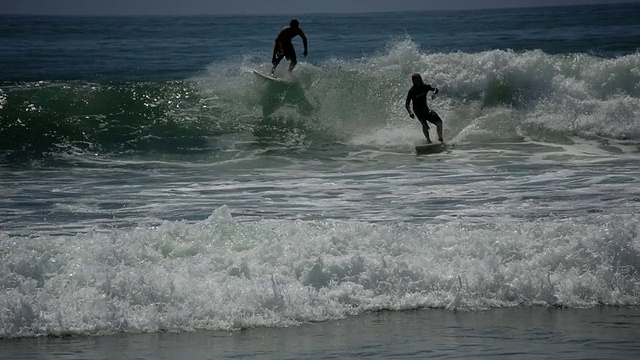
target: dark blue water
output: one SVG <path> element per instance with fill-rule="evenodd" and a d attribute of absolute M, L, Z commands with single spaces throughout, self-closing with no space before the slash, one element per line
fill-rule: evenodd
<path fill-rule="evenodd" d="M 2 16 L 0 23 L 0 81 L 80 80 L 105 82 L 118 81 L 152 81 L 181 80 L 201 72 L 211 62 L 226 60 L 240 62 L 247 56 L 261 57 L 268 63 L 273 40 L 280 28 L 288 23 L 290 17 L 276 16 L 137 17 L 72 17 Z M 521 51 L 538 49 L 550 54 L 586 53 L 604 57 L 612 57 L 634 53 L 638 50 L 640 4 L 558 7 L 494 10 L 360 14 L 309 14 L 297 16 L 310 40 L 309 63 L 320 64 L 331 58 L 358 58 L 384 51 L 385 46 L 400 38 L 409 37 L 425 51 L 446 53 L 460 51 L 472 53 L 498 49 Z"/>

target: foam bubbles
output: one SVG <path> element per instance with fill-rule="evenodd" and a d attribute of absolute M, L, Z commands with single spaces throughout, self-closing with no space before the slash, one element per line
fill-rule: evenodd
<path fill-rule="evenodd" d="M 256 326 L 286 326 L 303 322 L 328 320 L 379 309 L 395 310 L 428 307 L 471 310 L 516 306 L 549 306 L 588 307 L 598 305 L 639 305 L 640 245 L 636 218 L 626 216 L 597 216 L 575 219 L 476 225 L 452 222 L 436 225 L 318 221 L 278 221 L 236 222 L 226 207 L 221 207 L 203 222 L 166 222 L 160 226 L 65 237 L 28 239 L 1 237 L 0 300 L 3 310 L 0 314 L 0 337 L 77 334 L 108 334 L 120 332 L 187 331 L 202 329 L 234 329 Z"/>
<path fill-rule="evenodd" d="M 421 73 L 426 82 L 438 88 L 441 93 L 428 104 L 444 119 L 445 139 L 473 145 L 516 142 L 546 142 L 551 144 L 566 143 L 570 137 L 585 139 L 602 138 L 601 143 L 623 140 L 637 141 L 640 136 L 639 110 L 640 106 L 640 74 L 637 69 L 640 55 L 633 54 L 612 58 L 603 58 L 585 54 L 550 54 L 540 50 L 521 51 L 493 50 L 474 53 L 462 52 L 435 52 L 421 48 L 409 36 L 393 39 L 378 52 L 359 58 L 331 58 L 320 64 L 301 62 L 296 68 L 289 82 L 269 84 L 256 78 L 250 71 L 257 69 L 266 73 L 270 67 L 264 56 L 248 55 L 242 60 L 229 59 L 211 64 L 207 73 L 193 80 L 200 92 L 202 109 L 191 109 L 193 117 L 201 116 L 212 120 L 210 126 L 240 132 L 250 132 L 259 137 L 280 135 L 286 139 L 302 138 L 307 142 L 333 140 L 361 147 L 385 148 L 391 143 L 410 145 L 423 140 L 419 122 L 408 118 L 404 105 L 412 72 Z"/>

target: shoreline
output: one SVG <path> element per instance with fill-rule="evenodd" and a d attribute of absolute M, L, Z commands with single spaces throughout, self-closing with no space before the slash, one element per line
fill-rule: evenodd
<path fill-rule="evenodd" d="M 190 333 L 167 333 L 125 334 L 106 336 L 78 336 L 1 339 L 0 358 L 23 359 L 76 359 L 83 358 L 100 359 L 125 358 L 148 359 L 169 359 L 263 358 L 319 359 L 333 356 L 340 358 L 358 358 L 362 357 L 414 359 L 436 357 L 550 357 L 562 352 L 564 359 L 578 359 L 588 357 L 605 357 L 609 359 L 626 359 L 640 353 L 640 307 L 599 307 L 586 309 L 538 308 L 509 308 L 472 312 L 454 312 L 442 309 L 431 309 L 396 311 L 381 311 L 343 319 L 284 328 L 253 328 L 235 331 L 201 331 Z"/>

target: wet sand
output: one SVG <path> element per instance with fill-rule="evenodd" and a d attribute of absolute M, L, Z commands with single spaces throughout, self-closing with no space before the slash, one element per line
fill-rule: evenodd
<path fill-rule="evenodd" d="M 334 321 L 310 324 L 287 328 L 261 328 L 230 332 L 216 332 L 133 334 L 110 336 L 22 339 L 0 339 L 0 359 L 284 359 L 420 359 L 437 358 L 442 359 L 475 358 L 496 359 L 631 359 L 640 357 L 640 308 L 626 308 L 602 307 L 593 309 L 557 309 L 533 308 L 497 309 L 479 312 L 456 312 L 432 309 L 395 312 L 385 311 Z"/>

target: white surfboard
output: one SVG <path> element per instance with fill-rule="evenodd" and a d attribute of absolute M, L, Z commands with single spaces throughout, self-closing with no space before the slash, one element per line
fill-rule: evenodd
<path fill-rule="evenodd" d="M 273 76 L 269 75 L 263 74 L 255 70 L 253 70 L 253 73 L 257 76 L 264 79 L 271 81 L 281 82 L 285 82 L 283 79 L 277 78 Z"/>

